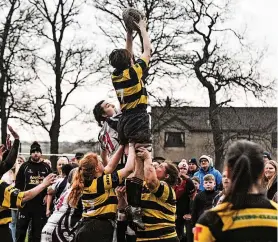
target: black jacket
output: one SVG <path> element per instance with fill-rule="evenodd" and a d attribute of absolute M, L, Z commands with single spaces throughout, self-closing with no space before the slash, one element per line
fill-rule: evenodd
<path fill-rule="evenodd" d="M 213 190 L 214 191 L 209 191 L 205 190 L 196 195 L 196 196 L 193 203 L 192 216 L 192 222 L 194 227 L 198 219 L 204 212 L 205 211 L 212 208 L 213 204 L 213 200 L 218 193 L 217 191 Z"/>
<path fill-rule="evenodd" d="M 29 160 L 21 165 L 21 166 L 17 174 L 15 183 L 15 187 L 21 190 L 22 191 L 26 191 L 31 189 L 35 187 L 41 183 L 45 177 L 51 173 L 51 169 L 48 164 L 47 164 L 43 162 L 36 163 L 31 161 L 30 157 Z M 40 209 L 44 205 L 43 202 L 45 195 L 47 195 L 47 189 L 43 191 L 34 198 L 26 203 L 25 207 L 22 209 L 28 209 L 33 210 Z"/>

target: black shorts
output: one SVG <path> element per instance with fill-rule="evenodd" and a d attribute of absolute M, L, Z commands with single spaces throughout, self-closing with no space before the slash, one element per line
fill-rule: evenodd
<path fill-rule="evenodd" d="M 150 126 L 149 115 L 146 110 L 142 109 L 142 110 L 138 109 L 136 110 L 130 110 L 123 113 L 121 118 L 119 120 L 117 130 L 118 128 L 118 137 L 120 141 L 121 142 L 119 143 L 124 145 L 130 143 L 151 143 L 151 137 Z"/>

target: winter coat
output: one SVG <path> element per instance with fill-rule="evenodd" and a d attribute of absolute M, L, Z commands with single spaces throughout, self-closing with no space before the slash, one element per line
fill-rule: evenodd
<path fill-rule="evenodd" d="M 200 180 L 200 185 L 199 189 L 202 191 L 204 191 L 203 183 L 203 179 L 205 175 L 210 174 L 212 174 L 215 178 L 216 183 L 216 187 L 215 190 L 219 190 L 220 186 L 221 188 L 222 180 L 222 176 L 220 172 L 213 167 L 211 165 L 207 171 L 204 171 L 201 167 L 199 171 L 194 174 L 194 176 L 199 178 Z"/>

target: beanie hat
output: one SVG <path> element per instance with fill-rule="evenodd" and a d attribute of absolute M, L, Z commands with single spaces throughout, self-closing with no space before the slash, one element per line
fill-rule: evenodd
<path fill-rule="evenodd" d="M 191 158 L 188 163 L 188 164 L 192 163 L 196 165 L 197 166 L 198 166 L 196 158 Z"/>
<path fill-rule="evenodd" d="M 265 151 L 264 153 L 263 151 L 263 156 L 269 158 L 267 159 L 271 160 L 271 156 L 270 153 Z"/>
<path fill-rule="evenodd" d="M 186 168 L 184 169 L 188 170 L 188 165 L 185 159 L 182 159 L 180 163 L 178 164 L 178 168 Z"/>
<path fill-rule="evenodd" d="M 206 155 L 202 155 L 199 159 L 199 162 L 200 164 L 201 160 L 205 159 L 210 163 L 208 164 L 212 165 L 212 158 Z"/>
<path fill-rule="evenodd" d="M 75 158 L 78 160 L 79 160 L 84 157 L 84 153 L 80 152 L 78 152 L 75 154 Z"/>
<path fill-rule="evenodd" d="M 37 151 L 38 152 L 42 153 L 41 147 L 40 146 L 38 142 L 36 141 L 34 141 L 31 145 L 30 150 L 30 154 L 31 154 Z"/>

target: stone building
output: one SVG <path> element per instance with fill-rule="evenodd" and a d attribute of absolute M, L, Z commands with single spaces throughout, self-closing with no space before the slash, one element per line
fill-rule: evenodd
<path fill-rule="evenodd" d="M 193 157 L 199 158 L 203 153 L 214 157 L 214 148 L 210 123 L 209 120 L 209 111 L 207 107 L 152 107 L 151 117 L 153 140 L 153 157 L 164 157 L 174 161 L 178 161 L 184 158 L 188 160 Z M 277 159 L 277 108 L 251 107 L 253 108 L 241 107 L 222 107 L 220 115 L 221 126 L 224 134 L 226 147 L 234 140 L 243 139 L 251 140 L 259 143 L 263 146 L 265 150 L 271 152 L 273 159 Z"/>

